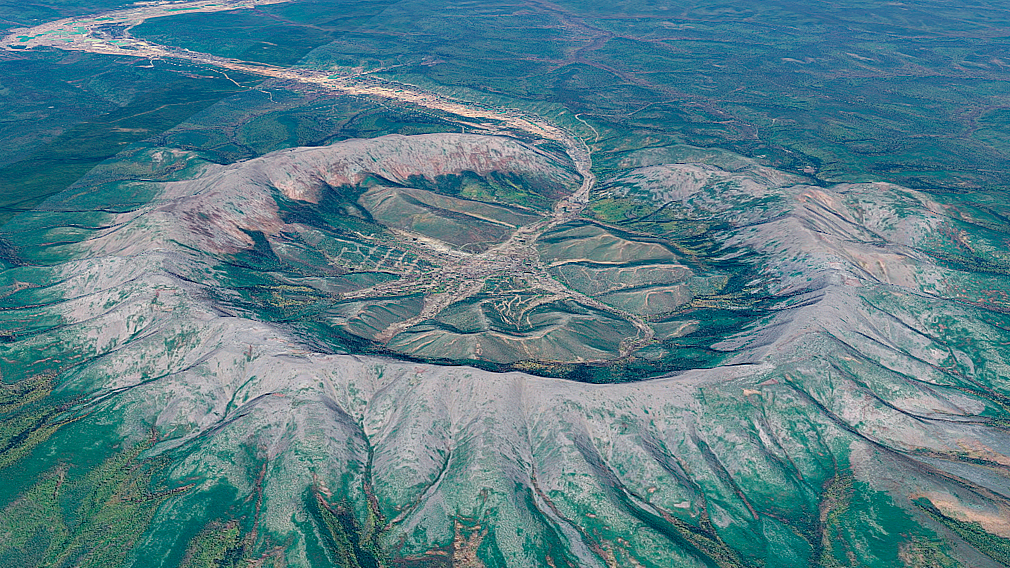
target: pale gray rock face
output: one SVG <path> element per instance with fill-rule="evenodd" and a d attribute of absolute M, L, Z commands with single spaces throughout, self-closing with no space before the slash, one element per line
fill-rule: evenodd
<path fill-rule="evenodd" d="M 252 241 L 243 231 L 262 231 L 270 236 L 283 228 L 273 196 L 278 192 L 291 200 L 316 203 L 325 185 L 335 187 L 359 184 L 371 176 L 390 183 L 407 184 L 412 176 L 420 176 L 433 180 L 441 176 L 472 172 L 481 175 L 502 171 L 531 176 L 558 187 L 574 183 L 573 174 L 566 170 L 562 159 L 507 138 L 470 135 L 429 134 L 410 137 L 391 135 L 375 140 L 347 140 L 329 146 L 287 149 L 238 164 L 208 167 L 195 179 L 168 183 L 158 197 L 159 207 L 142 211 L 145 216 L 158 219 L 142 229 L 149 232 L 151 224 L 168 232 L 171 238 L 208 252 L 233 252 L 252 246 Z"/>
<path fill-rule="evenodd" d="M 914 191 L 878 183 L 816 188 L 786 174 L 756 167 L 730 172 L 705 164 L 649 165 L 620 175 L 602 188 L 616 195 L 636 194 L 692 217 L 720 217 L 731 227 L 721 236 L 726 245 L 760 254 L 769 289 L 784 301 L 772 316 L 711 346 L 733 354 L 727 365 L 627 384 L 594 385 L 534 376 L 315 351 L 285 326 L 261 321 L 210 293 L 221 274 L 217 256 L 252 248 L 251 230 L 271 235 L 287 229 L 273 195 L 312 203 L 322 187 L 358 183 L 370 173 L 401 184 L 413 176 L 510 171 L 575 182 L 560 160 L 512 140 L 476 136 L 434 135 L 360 141 L 282 151 L 242 164 L 209 167 L 197 179 L 168 183 L 149 207 L 121 216 L 113 228 L 81 244 L 78 259 L 58 267 L 54 287 L 66 300 L 55 309 L 91 363 L 72 373 L 63 390 L 101 393 L 94 411 L 106 414 L 125 440 L 137 440 L 153 428 L 160 439 L 145 455 L 177 456 L 164 475 L 195 487 L 157 512 L 160 519 L 183 519 L 217 487 L 231 487 L 239 499 L 258 494 L 260 541 L 290 543 L 285 553 L 290 566 L 306 565 L 311 546 L 303 496 L 313 488 L 333 503 L 345 503 L 356 519 L 383 518 L 377 541 L 395 556 L 430 562 L 452 557 L 461 564 L 471 548 L 505 566 L 624 566 L 653 565 L 681 566 L 742 565 L 759 553 L 782 557 L 783 566 L 804 565 L 813 555 L 790 520 L 809 518 L 813 532 L 825 523 L 823 488 L 844 469 L 926 523 L 910 502 L 924 497 L 951 516 L 967 511 L 990 531 L 1005 530 L 1007 483 L 978 462 L 1009 464 L 1010 439 L 982 419 L 999 411 L 984 393 L 1005 391 L 1007 331 L 983 320 L 969 304 L 950 301 L 942 287 L 955 277 L 923 253 L 948 215 L 943 206 Z M 688 270 L 666 258 L 669 269 L 643 268 L 634 278 L 668 286 L 671 306 L 691 299 Z M 934 331 L 941 324 L 983 339 L 970 353 L 939 339 Z M 601 295 L 618 293 L 627 274 L 602 271 L 592 277 Z M 992 385 L 990 390 L 964 388 L 964 381 Z M 753 542 L 751 553 L 733 551 L 739 542 Z M 976 553 L 976 565 L 996 565 Z"/>

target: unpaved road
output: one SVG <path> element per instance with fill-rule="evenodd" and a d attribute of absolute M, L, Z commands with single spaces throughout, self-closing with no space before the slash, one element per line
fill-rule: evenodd
<path fill-rule="evenodd" d="M 386 341 L 410 327 L 434 316 L 450 305 L 479 293 L 486 278 L 505 273 L 522 275 L 531 286 L 550 293 L 545 301 L 570 298 L 589 307 L 613 313 L 631 322 L 638 330 L 638 336 L 627 339 L 620 352 L 624 357 L 652 340 L 655 331 L 640 317 L 614 308 L 568 288 L 553 278 L 541 262 L 534 243 L 544 232 L 581 216 L 595 183 L 590 151 L 584 141 L 571 132 L 545 119 L 520 110 L 501 107 L 492 108 L 443 96 L 412 85 L 372 77 L 365 73 L 342 75 L 313 69 L 280 67 L 237 60 L 149 42 L 129 35 L 129 30 L 148 19 L 188 13 L 225 11 L 284 2 L 288 0 L 247 0 L 235 2 L 207 0 L 189 2 L 150 3 L 80 18 L 69 18 L 17 30 L 0 40 L 0 49 L 12 52 L 48 48 L 151 59 L 182 59 L 198 64 L 309 85 L 342 94 L 383 99 L 426 108 L 457 117 L 471 132 L 476 128 L 489 133 L 520 133 L 557 142 L 563 147 L 583 180 L 579 189 L 556 204 L 550 216 L 516 230 L 508 240 L 482 253 L 474 254 L 459 253 L 454 261 L 446 262 L 445 256 L 426 250 L 424 239 L 400 238 L 400 244 L 441 267 L 435 273 L 419 274 L 349 294 L 347 298 L 379 297 L 399 294 L 409 290 L 426 292 L 424 308 L 418 316 L 393 324 L 375 336 L 378 341 Z"/>

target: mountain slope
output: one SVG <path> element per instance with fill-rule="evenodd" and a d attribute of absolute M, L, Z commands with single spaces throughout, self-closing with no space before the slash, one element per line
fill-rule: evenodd
<path fill-rule="evenodd" d="M 656 337 L 613 366 L 671 357 L 693 340 L 722 363 L 624 384 L 588 384 L 521 373 L 403 361 L 363 353 L 334 311 L 352 301 L 380 305 L 368 321 L 375 336 L 431 306 L 440 290 L 397 286 L 427 262 L 460 267 L 468 251 L 378 224 L 358 198 L 369 178 L 406 187 L 469 171 L 490 185 L 497 175 L 515 175 L 530 185 L 578 182 L 564 161 L 524 144 L 495 137 L 437 135 L 384 138 L 281 152 L 235 166 L 192 165 L 177 181 L 142 185 L 154 197 L 135 211 L 98 213 L 70 205 L 124 189 L 112 185 L 65 197 L 7 227 L 34 236 L 7 257 L 0 367 L 4 380 L 1 466 L 13 473 L 0 521 L 3 565 L 211 565 L 248 560 L 267 566 L 997 566 L 1009 560 L 1006 345 L 1010 343 L 1001 226 L 973 211 L 889 184 L 821 186 L 744 161 L 733 171 L 706 164 L 639 164 L 601 182 L 585 218 L 561 224 L 528 246 L 578 294 L 695 287 L 669 309 L 635 319 L 606 303 L 579 308 L 650 327 Z M 524 297 L 500 282 L 516 268 L 465 274 L 489 301 L 526 303 L 517 313 L 529 314 L 557 291 L 540 275 L 541 300 Z M 642 330 L 626 322 L 601 344 L 611 360 Z M 135 160 L 162 163 L 195 159 L 170 150 L 154 150 Z M 623 271 L 578 282 L 562 266 Z M 435 328 L 448 309 L 411 325 Z M 528 345 L 561 349 L 549 333 Z M 714 329 L 713 321 L 741 313 L 737 324 Z"/>

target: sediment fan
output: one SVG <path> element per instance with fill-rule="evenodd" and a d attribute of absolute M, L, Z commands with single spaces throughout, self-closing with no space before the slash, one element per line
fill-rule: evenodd
<path fill-rule="evenodd" d="M 131 157 L 133 170 L 176 171 L 174 182 L 78 186 L 7 227 L 23 237 L 6 258 L 2 356 L 3 464 L 22 474 L 25 493 L 0 514 L 1 565 L 73 564 L 105 557 L 128 564 L 165 565 L 225 550 L 264 565 L 751 566 L 773 557 L 777 566 L 802 566 L 842 558 L 941 565 L 996 566 L 1009 560 L 1006 488 L 1007 351 L 1010 335 L 999 241 L 982 213 L 950 207 L 920 193 L 888 184 L 806 185 L 805 180 L 747 162 L 673 163 L 642 153 L 597 188 L 584 219 L 552 221 L 550 208 L 520 207 L 506 197 L 510 181 L 552 201 L 581 181 L 564 157 L 501 137 L 434 135 L 375 139 L 284 151 L 230 166 L 207 165 L 187 152 L 157 148 Z M 763 300 L 753 319 L 708 344 L 720 364 L 623 384 L 595 384 L 360 354 L 362 344 L 416 357 L 512 363 L 537 358 L 564 365 L 662 357 L 704 323 L 683 306 L 740 301 L 749 293 Z M 748 267 L 746 287 L 728 294 L 732 276 L 718 267 L 735 258 Z M 148 204 L 130 211 L 95 213 L 92 205 L 136 198 Z M 449 222 L 487 225 L 467 236 L 444 229 Z M 682 235 L 704 236 L 710 247 L 690 249 Z M 85 461 L 66 466 L 60 455 L 70 447 Z M 957 269 L 968 261 L 989 266 L 981 275 Z M 535 226 L 520 243 L 507 235 L 519 226 Z M 87 463 L 118 444 L 116 458 Z"/>

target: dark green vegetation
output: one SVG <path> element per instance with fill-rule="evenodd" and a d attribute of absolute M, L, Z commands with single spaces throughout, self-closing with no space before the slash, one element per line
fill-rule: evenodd
<path fill-rule="evenodd" d="M 225 55 L 290 48 L 259 34 L 321 34 L 308 43 L 333 41 L 310 54 L 308 64 L 370 69 L 391 67 L 382 74 L 479 101 L 531 107 L 566 108 L 595 126 L 582 132 L 596 143 L 596 168 L 606 171 L 618 165 L 627 150 L 680 143 L 729 149 L 826 182 L 883 179 L 921 189 L 1000 191 L 1010 183 L 1000 165 L 1010 153 L 1005 107 L 1010 105 L 1007 64 L 999 57 L 1007 49 L 1002 35 L 991 33 L 1010 19 L 1005 9 L 980 10 L 951 4 L 879 5 L 775 2 L 756 5 L 628 6 L 611 10 L 577 3 L 482 5 L 402 2 L 391 5 L 350 5 L 339 19 L 325 3 L 279 4 L 244 13 L 192 14 L 152 21 L 136 29 L 136 34 L 167 42 L 169 38 Z M 566 123 L 584 129 L 570 114 Z"/>
<path fill-rule="evenodd" d="M 17 212 L 30 210 L 45 199 L 63 190 L 98 164 L 114 156 L 132 144 L 158 135 L 242 88 L 216 74 L 194 69 L 197 74 L 181 75 L 169 69 L 146 73 L 143 79 L 152 83 L 141 90 L 128 79 L 126 83 L 136 90 L 132 97 L 124 99 L 119 107 L 71 127 L 18 161 L 0 169 L 0 219 L 7 220 Z M 232 78 L 246 81 L 259 79 L 238 76 Z M 128 63 L 123 61 L 123 66 L 136 72 Z"/>
<path fill-rule="evenodd" d="M 353 101 L 336 102 L 278 92 L 276 105 L 271 94 L 250 89 L 262 80 L 232 71 L 225 75 L 213 69 L 77 53 L 6 53 L 0 63 L 0 153 L 0 221 L 4 221 L 62 190 L 97 165 L 135 143 L 146 140 L 208 152 L 211 160 L 230 162 L 285 147 L 324 143 L 333 139 L 374 136 L 390 132 L 408 134 L 458 130 L 432 116 L 394 114 L 381 107 Z M 213 17 L 238 18 L 236 29 L 228 30 L 239 41 L 259 41 L 250 38 L 284 32 L 283 52 L 263 54 L 265 63 L 292 64 L 307 50 L 347 26 L 355 27 L 382 9 L 382 5 L 368 3 L 333 20 L 333 29 L 321 33 L 310 24 L 285 23 L 284 14 L 192 14 L 152 21 L 182 32 L 188 30 L 221 48 L 222 24 Z M 37 15 L 25 11 L 23 5 L 10 8 L 9 21 L 24 25 L 114 7 L 48 2 L 32 5 Z M 163 135 L 172 128 L 230 96 L 248 91 L 247 96 L 233 100 L 240 116 L 230 113 L 229 119 L 240 121 L 231 128 L 210 119 L 203 133 L 187 129 Z M 185 18 L 210 18 L 208 29 L 173 20 Z M 263 27 L 267 20 L 278 25 L 282 31 Z M 232 56 L 259 62 L 257 58 L 228 52 Z"/>
<path fill-rule="evenodd" d="M 196 13 L 151 20 L 133 29 L 132 33 L 138 37 L 145 37 L 162 44 L 184 47 L 191 50 L 242 60 L 284 66 L 293 65 L 314 48 L 342 37 L 348 32 L 367 25 L 374 19 L 381 19 L 383 12 L 396 2 L 392 0 L 343 2 L 337 11 L 328 3 L 305 3 L 270 5 L 254 10 L 244 10 L 206 14 Z"/>
<path fill-rule="evenodd" d="M 0 5 L 0 29 L 5 30 L 18 27 L 32 26 L 44 22 L 61 19 L 65 17 L 90 15 L 100 11 L 115 9 L 130 3 L 119 0 L 92 0 L 84 4 L 78 0 L 42 0 L 35 2 L 27 3 L 10 0 L 4 0 Z"/>
<path fill-rule="evenodd" d="M 695 568 L 993 567 L 1010 563 L 1007 486 L 1010 209 L 1006 197 L 1010 130 L 1006 9 L 965 3 L 771 2 L 407 2 L 298 2 L 150 20 L 132 33 L 158 42 L 245 60 L 393 77 L 461 100 L 525 110 L 574 131 L 589 144 L 599 181 L 579 218 L 559 220 L 508 258 L 524 261 L 497 271 L 464 261 L 506 243 L 516 228 L 543 221 L 579 181 L 555 144 L 529 145 L 526 155 L 558 166 L 549 177 L 460 166 L 447 175 L 418 175 L 453 149 L 390 136 L 359 152 L 367 174 L 351 183 L 314 183 L 307 198 L 268 174 L 326 171 L 310 160 L 244 178 L 227 192 L 164 193 L 276 150 L 382 136 L 474 131 L 453 117 L 390 101 L 338 96 L 313 87 L 168 62 L 49 52 L 16 52 L 0 62 L 0 204 L 6 208 L 0 259 L 0 566 L 318 567 L 682 566 Z M 51 2 L 0 8 L 0 15 L 18 23 L 105 8 Z M 827 187 L 857 180 L 890 180 L 925 190 L 922 194 L 887 186 Z M 447 298 L 439 311 L 414 321 L 435 298 Z M 807 177 L 802 180 L 756 166 L 758 162 Z"/>
<path fill-rule="evenodd" d="M 0 553 L 0 561 L 12 566 L 44 565 L 49 566 L 106 566 L 122 564 L 147 526 L 159 505 L 177 491 L 150 492 L 149 486 L 153 470 L 158 465 L 137 460 L 138 454 L 152 444 L 139 444 L 107 460 L 77 479 L 62 466 L 43 474 L 40 480 L 0 514 L 0 523 L 5 529 L 4 545 Z"/>
<path fill-rule="evenodd" d="M 93 168 L 139 142 L 201 151 L 210 161 L 231 162 L 286 147 L 321 144 L 341 139 L 376 136 L 389 133 L 416 134 L 459 130 L 440 118 L 414 113 L 400 114 L 379 106 L 352 100 L 336 100 L 314 93 L 263 92 L 252 89 L 261 79 L 230 71 L 227 78 L 213 69 L 155 63 L 150 69 L 147 60 L 119 59 L 110 68 L 108 59 L 89 54 L 33 54 L 31 58 L 0 62 L 0 107 L 8 116 L 0 122 L 0 221 L 6 221 L 20 211 L 27 211 L 64 189 Z"/>
<path fill-rule="evenodd" d="M 1000 164 L 1008 157 L 1006 116 L 1009 64 L 1001 58 L 1008 48 L 1004 28 L 1010 20 L 1010 12 L 999 6 L 984 9 L 966 4 L 934 2 L 907 4 L 804 2 L 667 3 L 611 5 L 571 2 L 494 4 L 398 3 L 310 55 L 310 62 L 369 68 L 393 66 L 386 74 L 412 83 L 461 90 L 472 100 L 505 97 L 518 101 L 559 103 L 595 125 L 600 134 L 597 161 L 602 166 L 613 163 L 622 148 L 680 143 L 730 149 L 794 171 L 810 171 L 820 180 L 888 179 L 911 187 L 952 190 L 1005 188 L 1010 180 Z M 264 13 L 311 13 L 313 4 L 302 7 L 264 6 Z"/>
<path fill-rule="evenodd" d="M 195 151 L 215 163 L 229 163 L 250 159 L 269 152 L 290 147 L 323 145 L 350 138 L 370 138 L 388 134 L 410 135 L 443 132 L 458 132 L 459 128 L 444 119 L 408 109 L 397 109 L 359 99 L 334 97 L 308 88 L 306 93 L 271 89 L 269 94 L 257 90 L 247 91 L 225 100 L 165 134 L 159 141 L 166 146 Z"/>
<path fill-rule="evenodd" d="M 76 124 L 87 130 L 86 121 L 102 122 L 104 116 L 133 104 L 135 113 L 156 109 L 173 96 L 166 91 L 174 89 L 174 96 L 186 98 L 189 90 L 205 93 L 219 90 L 215 101 L 235 92 L 238 88 L 228 81 L 228 87 L 215 81 L 221 75 L 187 66 L 155 64 L 133 58 L 109 58 L 86 53 L 36 52 L 32 53 L 5 53 L 0 62 L 0 108 L 3 112 L 0 121 L 0 166 L 5 166 L 31 155 Z M 147 133 L 147 137 L 157 134 L 199 110 L 198 107 L 159 130 Z M 83 162 L 85 157 L 66 156 L 75 162 Z M 86 147 L 81 150 L 89 154 L 96 152 L 95 147 Z M 118 140 L 111 140 L 113 148 Z"/>
<path fill-rule="evenodd" d="M 353 511 L 344 503 L 335 505 L 328 503 L 325 497 L 316 491 L 306 495 L 306 508 L 316 529 L 315 534 L 319 536 L 317 556 L 312 559 L 320 565 L 328 563 L 341 568 L 378 568 L 387 564 L 378 541 L 377 526 L 383 519 L 374 519 L 374 513 L 370 510 L 367 522 L 367 530 L 359 526 Z"/>

